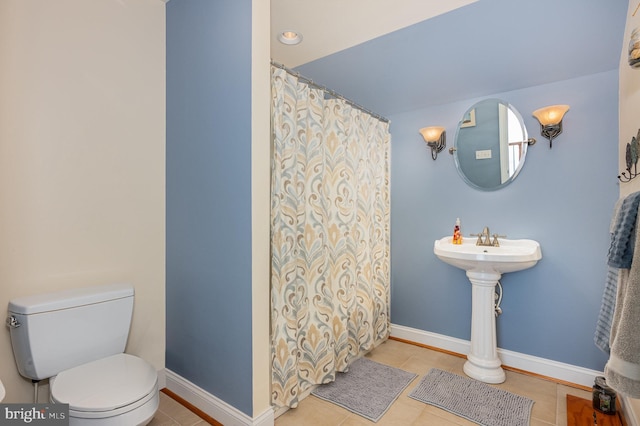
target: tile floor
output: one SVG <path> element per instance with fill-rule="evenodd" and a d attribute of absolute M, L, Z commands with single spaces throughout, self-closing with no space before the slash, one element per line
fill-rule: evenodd
<path fill-rule="evenodd" d="M 414 379 L 379 422 L 375 423 L 335 405 L 312 396 L 303 400 L 296 409 L 291 409 L 276 419 L 275 426 L 398 426 L 421 425 L 435 426 L 472 425 L 476 424 L 437 408 L 420 402 L 408 397 L 408 393 L 416 386 L 422 376 L 435 367 L 464 376 L 462 369 L 465 359 L 455 356 L 392 340 L 388 340 L 366 356 L 375 361 L 416 373 L 420 376 Z M 507 371 L 507 380 L 497 387 L 535 400 L 532 412 L 531 426 L 566 425 L 566 395 L 571 394 L 590 400 L 591 392 L 518 373 Z M 160 392 L 160 408 L 149 426 L 206 426 L 206 421 L 170 397 Z"/>
<path fill-rule="evenodd" d="M 407 396 L 425 374 L 434 367 L 465 376 L 462 369 L 465 359 L 455 356 L 392 340 L 388 340 L 366 356 L 378 362 L 416 373 L 420 376 L 414 379 L 382 418 L 375 423 L 335 405 L 310 395 L 303 400 L 296 409 L 291 409 L 276 419 L 275 426 L 362 426 L 366 425 L 389 426 L 427 425 L 432 426 L 471 425 L 476 424 L 437 408 L 417 401 Z M 566 425 L 566 395 L 571 394 L 590 400 L 591 392 L 518 373 L 508 371 L 505 383 L 496 386 L 503 389 L 535 400 L 532 412 L 531 426 Z"/>
<path fill-rule="evenodd" d="M 164 393 L 160 391 L 160 401 L 159 408 L 155 416 L 147 426 L 203 426 L 208 424 L 206 421 L 172 398 Z"/>

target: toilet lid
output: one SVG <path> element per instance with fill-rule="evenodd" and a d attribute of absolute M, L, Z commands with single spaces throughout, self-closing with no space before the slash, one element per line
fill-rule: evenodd
<path fill-rule="evenodd" d="M 51 385 L 51 396 L 54 402 L 69 404 L 70 409 L 78 411 L 110 411 L 133 403 L 143 398 L 155 389 L 157 378 L 157 371 L 149 364 L 140 358 L 126 354 L 118 354 L 78 366 L 60 373 L 56 376 Z"/>

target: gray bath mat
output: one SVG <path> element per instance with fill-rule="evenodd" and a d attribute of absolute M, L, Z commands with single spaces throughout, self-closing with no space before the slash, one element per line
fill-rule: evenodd
<path fill-rule="evenodd" d="M 362 358 L 352 362 L 347 373 L 338 373 L 334 382 L 317 387 L 311 394 L 333 403 L 374 422 L 378 421 L 402 392 L 417 375 L 409 372 L 375 362 L 366 358 Z"/>
<path fill-rule="evenodd" d="M 437 369 L 432 369 L 411 392 L 409 396 L 419 401 L 436 406 L 478 424 L 486 426 L 528 426 L 534 401 L 475 380 Z"/>

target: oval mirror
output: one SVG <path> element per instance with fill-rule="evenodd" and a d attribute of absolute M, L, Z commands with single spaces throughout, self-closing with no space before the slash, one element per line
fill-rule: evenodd
<path fill-rule="evenodd" d="M 528 139 L 527 131 L 521 116 L 513 106 L 506 102 L 499 99 L 486 99 L 475 104 L 467 110 L 459 124 L 456 133 L 453 152 L 456 168 L 463 179 L 471 186 L 480 190 L 491 191 L 499 189 L 511 183 L 517 176 L 524 164 L 528 145 L 535 141 Z"/>

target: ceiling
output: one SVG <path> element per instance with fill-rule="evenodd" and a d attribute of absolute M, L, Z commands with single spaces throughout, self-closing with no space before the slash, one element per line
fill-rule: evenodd
<path fill-rule="evenodd" d="M 273 60 L 289 67 L 295 67 L 356 45 L 366 41 L 411 25 L 476 1 L 476 0 L 394 0 L 392 6 L 390 0 L 325 0 L 321 2 L 309 0 L 271 0 L 271 55 Z M 303 34 L 303 43 L 293 46 L 280 43 L 277 39 L 278 33 L 291 30 Z"/>
<path fill-rule="evenodd" d="M 596 1 L 572 0 L 447 0 L 322 0 L 271 0 L 272 59 L 384 116 L 467 99 L 472 99 L 617 69 L 620 63 L 628 0 L 600 0 Z M 282 45 L 276 39 L 277 31 L 294 30 L 304 33 L 302 44 L 295 46 Z M 549 99 L 555 103 L 563 103 L 562 99 Z"/>

